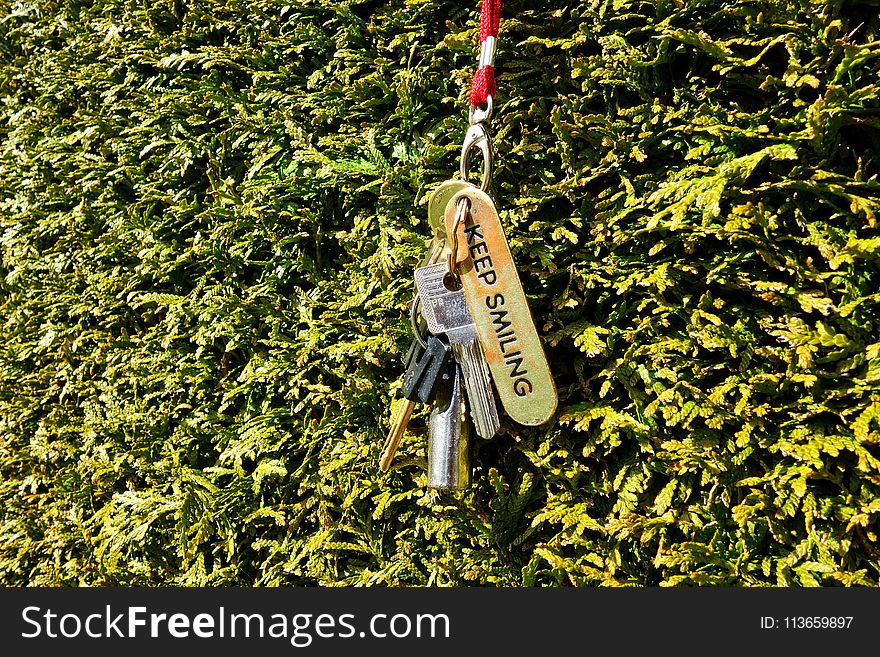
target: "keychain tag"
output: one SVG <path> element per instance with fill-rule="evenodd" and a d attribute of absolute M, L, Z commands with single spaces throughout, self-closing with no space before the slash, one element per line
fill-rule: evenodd
<path fill-rule="evenodd" d="M 530 426 L 543 424 L 551 418 L 557 406 L 557 391 L 521 283 L 494 204 L 488 194 L 469 185 L 451 197 L 446 206 L 445 221 L 448 249 L 457 244 L 454 258 L 468 305 L 500 400 L 507 414 L 516 422 Z M 470 209 L 456 225 L 459 203 L 464 197 L 470 202 Z"/>

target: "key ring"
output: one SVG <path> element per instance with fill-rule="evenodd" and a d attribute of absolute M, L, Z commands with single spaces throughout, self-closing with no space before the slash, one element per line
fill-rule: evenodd
<path fill-rule="evenodd" d="M 456 260 L 458 255 L 458 229 L 465 220 L 465 218 L 470 209 L 470 199 L 466 196 L 462 196 L 458 203 L 457 209 L 451 233 L 451 248 L 447 257 L 447 267 L 450 274 L 458 276 L 458 264 Z"/>
<path fill-rule="evenodd" d="M 427 348 L 427 330 L 423 331 L 421 329 L 423 322 L 420 321 L 419 311 L 421 306 L 421 301 L 420 294 L 417 293 L 412 301 L 410 311 L 410 319 L 414 335 L 422 348 Z"/>

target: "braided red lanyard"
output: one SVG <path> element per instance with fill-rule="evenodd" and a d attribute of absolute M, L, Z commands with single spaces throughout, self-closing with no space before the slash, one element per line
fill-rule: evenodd
<path fill-rule="evenodd" d="M 470 103 L 475 108 L 479 108 L 490 102 L 489 97 L 494 98 L 496 91 L 494 68 L 495 43 L 498 33 L 503 0 L 483 0 L 481 5 L 480 26 L 480 35 L 481 47 L 479 65 L 471 84 Z"/>

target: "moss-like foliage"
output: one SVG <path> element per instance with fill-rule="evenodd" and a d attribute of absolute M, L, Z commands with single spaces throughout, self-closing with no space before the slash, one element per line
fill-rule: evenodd
<path fill-rule="evenodd" d="M 47 585 L 878 585 L 880 462 L 880 14 L 876 0 L 593 0 L 565 5 L 521 0 L 506 2 L 497 56 L 499 93 L 492 122 L 498 159 L 493 191 L 561 394 L 558 416 L 542 429 L 505 425 L 497 438 L 474 445 L 474 486 L 465 493 L 438 495 L 425 491 L 425 409 L 417 412 L 391 472 L 380 474 L 377 462 L 410 337 L 407 306 L 427 234 L 425 202 L 436 184 L 455 176 L 466 119 L 467 86 L 478 56 L 476 1 L 77 0 L 10 3 L 0 25 L 0 583 Z"/>

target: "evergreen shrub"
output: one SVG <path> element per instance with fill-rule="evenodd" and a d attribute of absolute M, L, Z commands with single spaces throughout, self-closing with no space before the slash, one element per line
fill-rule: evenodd
<path fill-rule="evenodd" d="M 7 4 L 0 23 L 0 579 L 4 585 L 877 585 L 880 502 L 880 161 L 880 17 L 876 0 L 594 0 L 564 4 L 512 0 L 505 5 L 497 57 L 498 93 L 492 124 L 498 159 L 492 189 L 561 394 L 558 414 L 545 428 L 506 425 L 496 439 L 475 443 L 474 487 L 463 493 L 438 495 L 425 490 L 425 410 L 419 411 L 389 474 L 376 466 L 410 338 L 407 306 L 427 235 L 426 200 L 437 184 L 456 175 L 477 48 L 477 1 L 45 0 Z"/>

